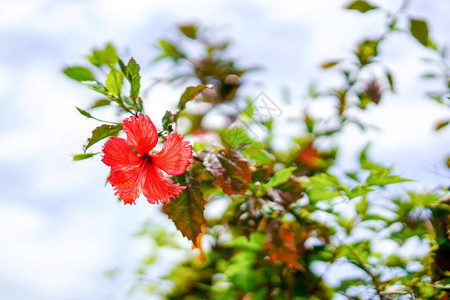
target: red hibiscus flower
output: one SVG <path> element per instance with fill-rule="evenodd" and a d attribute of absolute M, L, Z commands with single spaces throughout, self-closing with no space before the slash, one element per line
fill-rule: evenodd
<path fill-rule="evenodd" d="M 192 147 L 187 141 L 183 141 L 183 137 L 176 132 L 172 133 L 166 140 L 161 151 L 154 153 L 149 153 L 156 145 L 158 141 L 158 134 L 154 125 L 148 116 L 139 113 L 138 119 L 134 116 L 128 118 L 123 121 L 123 129 L 127 136 L 127 139 L 112 137 L 106 142 L 103 148 L 103 155 L 102 162 L 111 167 L 111 173 L 107 180 L 114 188 L 116 194 L 127 204 L 133 204 L 142 191 L 150 204 L 168 203 L 171 198 L 176 198 L 186 187 L 174 184 L 172 180 L 164 176 L 163 171 L 169 175 L 178 175 L 183 174 L 191 163 L 189 160 L 192 156 Z"/>

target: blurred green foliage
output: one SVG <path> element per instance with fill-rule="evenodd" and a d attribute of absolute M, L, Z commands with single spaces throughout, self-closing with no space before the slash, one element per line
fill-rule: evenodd
<path fill-rule="evenodd" d="M 179 118 L 188 119 L 190 126 L 183 131 L 195 138 L 193 163 L 186 173 L 172 179 L 188 187 L 181 196 L 162 207 L 179 231 L 192 242 L 197 251 L 188 251 L 187 258 L 157 283 L 140 280 L 145 292 L 169 299 L 330 299 L 337 295 L 350 299 L 447 299 L 450 286 L 450 205 L 448 186 L 429 192 L 408 192 L 398 196 L 383 195 L 385 186 L 410 181 L 392 173 L 392 169 L 373 162 L 368 155 L 368 145 L 359 155 L 360 168 L 337 172 L 336 157 L 340 145 L 325 148 L 321 142 L 333 139 L 348 126 L 356 123 L 364 132 L 368 127 L 356 114 L 384 101 L 384 94 L 396 92 L 393 73 L 379 59 L 380 46 L 394 31 L 403 31 L 429 50 L 434 59 L 427 61 L 440 70 L 425 78 L 445 80 L 443 90 L 429 93 L 430 97 L 449 108 L 449 69 L 446 49 L 430 39 L 427 22 L 408 15 L 405 2 L 397 12 L 389 12 L 366 1 L 353 1 L 346 6 L 357 13 L 385 13 L 387 20 L 386 30 L 378 38 L 364 39 L 354 47 L 353 56 L 328 61 L 321 65 L 324 70 L 342 75 L 344 84 L 320 90 L 312 84 L 305 102 L 311 105 L 320 100 L 332 98 L 335 102 L 335 113 L 327 120 L 314 117 L 305 109 L 294 121 L 303 128 L 282 151 L 273 149 L 274 118 L 258 118 L 259 111 L 254 101 L 242 98 L 238 93 L 248 73 L 257 68 L 245 68 L 227 55 L 229 41 L 212 40 L 206 30 L 194 24 L 183 24 L 178 27 L 179 38 L 175 40 L 161 39 L 156 42 L 159 53 L 153 64 L 165 59 L 173 64 L 174 74 L 154 84 L 182 84 L 195 81 L 181 96 L 176 111 L 168 110 L 163 118 L 160 137 L 163 141 L 178 125 Z M 83 116 L 103 122 L 89 112 L 107 106 L 124 113 L 136 114 L 143 111 L 145 103 L 141 97 L 140 68 L 132 57 L 126 66 L 109 43 L 104 49 L 97 49 L 87 57 L 94 69 L 76 65 L 65 69 L 66 76 L 103 95 L 87 110 L 78 109 Z M 145 224 L 139 236 L 149 238 L 156 245 L 137 272 L 140 276 L 150 272 L 164 251 L 171 249 L 183 251 L 175 235 L 150 223 Z M 222 103 L 229 103 L 244 108 L 234 113 L 221 113 L 228 123 L 222 129 L 210 128 L 202 121 L 207 114 L 220 112 Z M 122 128 L 120 122 L 95 128 L 84 150 L 107 137 L 117 135 Z M 216 203 L 226 203 L 225 212 L 209 218 L 204 215 L 205 208 Z M 410 245 L 425 245 L 427 254 L 402 254 Z M 329 286 L 324 278 L 328 274 L 348 275 L 336 285 Z M 74 154 L 74 160 L 86 159 L 99 153 Z M 400 28 L 397 21 L 402 17 L 410 20 L 408 28 Z M 103 70 L 107 76 L 104 84 L 98 80 L 96 70 Z M 199 102 L 207 103 L 209 110 L 197 111 L 194 105 Z M 202 49 L 201 56 L 190 54 L 188 45 Z M 380 244 L 394 245 L 395 251 L 380 251 Z M 262 128 L 265 133 L 257 138 L 252 131 L 254 127 Z M 380 75 L 367 77 L 368 68 L 376 68 Z M 442 130 L 450 121 L 444 120 L 436 124 L 436 130 Z M 125 78 L 130 92 L 123 90 Z M 164 287 L 163 282 L 171 282 L 170 288 Z M 347 207 L 346 212 L 339 208 L 342 203 Z"/>

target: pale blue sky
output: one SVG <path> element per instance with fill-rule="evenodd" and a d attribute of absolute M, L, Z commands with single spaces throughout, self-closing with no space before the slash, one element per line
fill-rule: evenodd
<path fill-rule="evenodd" d="M 365 16 L 341 9 L 347 1 L 187 1 L 96 1 L 1 0 L 0 8 L 0 141 L 0 299 L 123 299 L 130 287 L 131 272 L 148 248 L 147 244 L 132 237 L 143 221 L 149 218 L 164 221 L 163 217 L 142 198 L 135 207 L 116 203 L 111 187 L 103 185 L 109 170 L 98 158 L 76 163 L 71 161 L 71 154 L 81 152 L 81 146 L 97 123 L 86 120 L 75 111 L 74 106 L 86 107 L 97 96 L 64 77 L 61 72 L 65 65 L 83 63 L 83 55 L 109 41 L 114 43 L 122 53 L 134 56 L 144 69 L 155 54 L 152 45 L 157 37 L 170 35 L 176 23 L 187 21 L 198 21 L 233 39 L 232 53 L 248 66 L 259 65 L 266 69 L 249 77 L 250 82 L 243 94 L 250 96 L 265 92 L 275 101 L 281 102 L 281 87 L 290 87 L 293 99 L 299 99 L 313 79 L 320 82 L 329 75 L 320 72 L 318 66 L 321 62 L 347 54 L 361 37 L 381 33 L 380 14 L 374 12 Z M 344 168 L 350 167 L 355 153 L 369 140 L 373 140 L 373 157 L 388 164 L 395 164 L 395 170 L 402 175 L 420 181 L 409 187 L 433 187 L 450 180 L 442 163 L 449 145 L 449 130 L 434 134 L 432 130 L 434 122 L 448 115 L 447 111 L 423 97 L 425 87 L 418 86 L 419 75 L 428 68 L 417 58 L 430 54 L 409 37 L 398 34 L 397 38 L 388 41 L 383 47 L 383 59 L 396 72 L 398 95 L 387 97 L 383 103 L 364 115 L 365 119 L 379 126 L 383 131 L 362 135 L 355 130 L 348 130 L 342 139 L 345 145 L 340 164 Z M 418 17 L 433 18 L 430 25 L 434 39 L 450 44 L 448 11 L 450 3 L 443 0 L 427 1 L 413 0 L 410 12 Z M 182 89 L 160 87 L 149 95 L 147 111 L 156 122 L 179 96 Z M 102 271 L 120 266 L 124 270 L 115 282 L 103 278 Z M 165 65 L 144 71 L 147 83 L 154 75 L 166 72 Z M 400 1 L 372 1 L 395 8 Z M 447 176 L 436 175 L 436 170 Z M 318 107 L 318 113 L 327 108 Z"/>

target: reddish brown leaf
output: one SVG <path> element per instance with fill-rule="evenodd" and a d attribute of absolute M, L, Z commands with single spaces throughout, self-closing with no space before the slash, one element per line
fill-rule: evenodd
<path fill-rule="evenodd" d="M 298 270 L 305 270 L 298 262 L 298 252 L 295 246 L 294 234 L 288 227 L 283 224 L 280 224 L 279 220 L 274 219 L 269 222 L 268 227 L 268 237 L 266 242 L 263 248 L 269 253 L 268 259 L 273 262 L 282 261 L 291 267 Z"/>
<path fill-rule="evenodd" d="M 305 190 L 304 186 L 305 180 L 299 177 L 291 176 L 288 181 L 280 185 L 276 188 L 273 188 L 268 191 L 267 194 L 272 200 L 278 203 L 285 205 L 289 205 L 293 203 L 299 199 L 302 198 Z"/>
<path fill-rule="evenodd" d="M 379 84 L 376 80 L 372 80 L 372 81 L 368 83 L 365 89 L 365 92 L 370 99 L 376 104 L 379 104 L 382 95 L 382 91 Z"/>
<path fill-rule="evenodd" d="M 181 186 L 186 186 L 186 189 L 182 192 L 178 198 L 172 200 L 168 203 L 163 205 L 163 212 L 167 214 L 169 218 L 173 221 L 177 228 L 183 235 L 193 242 L 196 247 L 200 247 L 200 243 L 199 243 L 202 230 L 202 225 L 204 225 L 205 221 L 203 213 L 205 205 L 205 202 L 201 188 L 201 185 L 190 177 L 190 172 L 186 172 L 185 174 L 179 176 L 173 177 L 174 183 L 180 183 Z"/>
<path fill-rule="evenodd" d="M 299 162 L 307 166 L 312 169 L 316 169 L 320 168 L 322 159 L 322 156 L 316 148 L 311 144 L 310 144 L 303 149 L 302 149 L 298 156 L 298 158 Z"/>
<path fill-rule="evenodd" d="M 205 168 L 215 176 L 215 183 L 222 188 L 224 192 L 228 195 L 243 193 L 247 191 L 249 187 L 249 183 L 251 182 L 251 171 L 247 161 L 235 151 L 230 149 L 224 149 L 217 152 L 207 152 L 204 162 Z"/>

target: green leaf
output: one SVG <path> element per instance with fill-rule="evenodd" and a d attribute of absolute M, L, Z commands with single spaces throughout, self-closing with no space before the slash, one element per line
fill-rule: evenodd
<path fill-rule="evenodd" d="M 231 149 L 223 149 L 218 152 L 208 151 L 204 159 L 203 163 L 206 169 L 214 175 L 216 184 L 221 187 L 224 193 L 228 195 L 243 193 L 247 191 L 249 187 L 249 183 L 251 182 L 251 170 L 248 164 L 248 162 L 235 151 Z"/>
<path fill-rule="evenodd" d="M 450 122 L 450 120 L 445 120 L 447 121 L 438 122 L 440 123 L 436 124 L 435 129 L 435 131 L 438 131 L 442 129 L 447 126 Z"/>
<path fill-rule="evenodd" d="M 339 184 L 338 180 L 335 176 L 324 173 L 320 173 L 322 174 L 317 174 L 309 178 L 309 182 L 304 186 L 309 189 L 307 189 L 307 193 L 310 201 L 314 203 L 320 201 L 324 201 L 331 200 L 341 195 L 338 190 Z"/>
<path fill-rule="evenodd" d="M 373 57 L 374 57 L 378 55 L 378 45 L 379 41 L 377 40 L 365 40 L 359 44 L 358 47 L 356 54 L 361 65 L 363 66 L 368 64 L 372 62 Z"/>
<path fill-rule="evenodd" d="M 79 66 L 75 66 L 73 67 L 69 67 L 67 68 L 63 71 L 65 75 L 74 80 L 79 81 L 93 81 L 95 80 L 94 76 L 90 70 L 84 67 Z"/>
<path fill-rule="evenodd" d="M 366 12 L 377 8 L 377 7 L 371 4 L 366 1 L 356 0 L 349 4 L 346 8 L 350 10 L 356 10 L 362 13 L 366 13 Z"/>
<path fill-rule="evenodd" d="M 338 60 L 334 61 L 330 61 L 322 63 L 321 66 L 322 69 L 328 69 L 333 67 L 339 64 L 340 61 Z"/>
<path fill-rule="evenodd" d="M 90 113 L 84 110 L 77 107 L 76 108 L 79 112 L 81 114 L 84 116 L 88 117 L 86 118 L 91 118 L 92 116 Z"/>
<path fill-rule="evenodd" d="M 249 146 L 244 148 L 243 151 L 246 156 L 250 159 L 254 160 L 260 164 L 263 165 L 267 164 L 271 164 L 274 162 L 274 158 L 265 148 L 261 143 L 254 141 L 249 145 Z"/>
<path fill-rule="evenodd" d="M 154 60 L 156 61 L 160 60 L 164 58 L 171 58 L 174 62 L 178 62 L 179 59 L 186 58 L 186 55 L 180 50 L 176 44 L 165 39 L 161 39 L 157 41 L 157 46 L 161 51 L 162 53 Z"/>
<path fill-rule="evenodd" d="M 366 183 L 369 185 L 374 185 L 383 186 L 389 184 L 405 182 L 412 181 L 408 179 L 400 178 L 401 177 L 394 175 L 396 176 L 387 175 L 389 174 L 389 170 L 385 169 L 387 170 L 382 171 L 382 172 L 374 170 L 371 171 L 371 173 L 367 179 Z"/>
<path fill-rule="evenodd" d="M 365 186 L 357 186 L 353 188 L 350 191 L 346 192 L 349 199 L 352 199 L 360 196 L 364 196 L 365 195 L 371 191 L 375 190 Z"/>
<path fill-rule="evenodd" d="M 111 102 L 112 101 L 108 99 L 104 99 L 104 98 L 102 99 L 98 99 L 98 100 L 94 102 L 90 108 L 95 108 L 109 105 Z"/>
<path fill-rule="evenodd" d="M 368 207 L 368 203 L 367 202 L 366 197 L 364 197 L 355 205 L 356 213 L 359 215 L 365 215 L 367 211 Z"/>
<path fill-rule="evenodd" d="M 428 207 L 434 205 L 438 203 L 440 199 L 439 195 L 435 194 L 427 193 L 422 194 L 416 193 L 409 193 L 410 197 L 413 207 Z"/>
<path fill-rule="evenodd" d="M 138 98 L 139 97 L 140 85 L 140 81 L 141 77 L 139 73 L 140 69 L 140 67 L 133 58 L 131 58 L 128 63 L 127 67 L 126 68 L 126 74 L 125 72 L 126 77 L 130 83 L 131 87 L 130 93 L 130 97 L 134 100 Z"/>
<path fill-rule="evenodd" d="M 86 159 L 98 154 L 102 152 L 98 152 L 96 153 L 89 153 L 77 154 L 73 155 L 73 159 L 74 161 L 78 161 Z"/>
<path fill-rule="evenodd" d="M 252 140 L 248 135 L 245 129 L 241 127 L 236 127 L 232 128 L 226 128 L 222 131 L 220 132 L 220 136 L 225 147 L 232 148 L 239 146 L 249 144 L 253 141 Z"/>
<path fill-rule="evenodd" d="M 316 121 L 312 118 L 305 112 L 304 118 L 304 122 L 307 129 L 308 133 L 314 133 L 315 122 Z"/>
<path fill-rule="evenodd" d="M 368 240 L 364 240 L 364 241 L 346 245 L 342 245 L 339 249 L 339 257 L 344 256 L 348 258 L 349 260 L 353 261 L 357 261 L 361 260 L 362 262 L 366 262 L 369 257 L 371 253 L 370 241 Z M 355 221 L 352 218 L 350 222 L 351 222 Z"/>
<path fill-rule="evenodd" d="M 162 119 L 162 125 L 164 130 L 172 131 L 170 130 L 173 128 L 168 128 L 170 127 L 168 126 L 176 121 L 175 118 L 176 114 L 171 111 L 167 110 Z"/>
<path fill-rule="evenodd" d="M 394 81 L 392 73 L 388 71 L 386 74 L 386 76 L 388 80 L 391 92 L 395 92 L 395 88 Z"/>
<path fill-rule="evenodd" d="M 388 223 L 390 223 L 390 220 L 386 218 L 376 214 L 367 214 L 362 217 L 362 221 L 382 221 Z"/>
<path fill-rule="evenodd" d="M 350 234 L 353 229 L 355 226 L 355 219 L 351 218 L 347 218 L 340 216 L 339 216 L 337 220 L 336 220 L 339 225 L 344 229 L 347 234 Z"/>
<path fill-rule="evenodd" d="M 90 89 L 97 92 L 102 94 L 110 98 L 115 96 L 109 92 L 104 85 L 97 81 L 81 81 L 81 83 Z"/>
<path fill-rule="evenodd" d="M 446 278 L 445 278 L 435 282 L 434 285 L 437 289 L 450 290 L 450 278 L 448 277 Z"/>
<path fill-rule="evenodd" d="M 116 69 L 113 65 L 111 68 L 106 80 L 106 89 L 116 96 L 120 96 L 121 91 L 122 89 L 124 74 Z"/>
<path fill-rule="evenodd" d="M 263 188 L 267 190 L 271 188 L 275 187 L 288 181 L 290 177 L 297 168 L 295 167 L 289 167 L 281 170 L 275 173 L 271 179 L 267 183 L 263 185 Z"/>
<path fill-rule="evenodd" d="M 440 74 L 432 73 L 426 73 L 422 75 L 421 74 L 421 78 L 428 79 L 432 79 L 437 78 L 441 76 Z"/>
<path fill-rule="evenodd" d="M 411 293 L 411 292 L 407 286 L 401 285 L 392 285 L 390 286 L 386 286 L 386 288 L 384 290 L 384 294 L 394 294 L 401 295 Z"/>
<path fill-rule="evenodd" d="M 387 168 L 383 166 L 377 164 L 369 161 L 364 161 L 364 160 L 359 164 L 361 164 L 361 168 L 364 170 L 374 171 L 381 172 L 389 172 L 390 170 L 390 168 Z"/>
<path fill-rule="evenodd" d="M 94 49 L 92 55 L 87 57 L 90 62 L 94 65 L 99 66 L 104 65 L 111 66 L 115 64 L 118 60 L 118 57 L 115 49 L 113 45 L 111 44 L 107 44 L 103 50 L 101 49 Z"/>
<path fill-rule="evenodd" d="M 426 21 L 417 19 L 410 19 L 410 31 L 414 38 L 421 43 L 421 44 L 425 46 L 429 46 L 428 27 L 428 25 Z"/>
<path fill-rule="evenodd" d="M 172 177 L 174 182 L 186 187 L 186 188 L 177 198 L 173 199 L 168 203 L 163 205 L 163 210 L 174 223 L 178 230 L 198 247 L 200 246 L 197 238 L 201 235 L 202 227 L 206 222 L 203 213 L 205 205 L 205 201 L 200 183 L 191 178 L 189 171 L 184 174 L 179 176 Z"/>
<path fill-rule="evenodd" d="M 208 85 L 199 84 L 201 85 L 187 87 L 183 94 L 182 95 L 179 102 L 179 110 L 182 111 L 185 109 L 186 105 L 186 103 L 192 100 L 205 89 L 210 87 L 206 86 Z"/>
<path fill-rule="evenodd" d="M 92 131 L 92 137 L 88 139 L 87 143 L 84 147 L 84 151 L 85 151 L 93 145 L 99 141 L 107 137 L 113 136 L 117 136 L 118 133 L 122 130 L 122 126 L 121 124 L 115 125 L 105 125 L 107 124 L 99 126 Z"/>
<path fill-rule="evenodd" d="M 186 25 L 181 25 L 179 26 L 179 30 L 187 37 L 193 39 L 195 39 L 197 36 L 198 27 L 193 24 L 184 24 Z"/>

